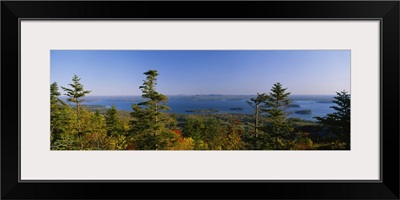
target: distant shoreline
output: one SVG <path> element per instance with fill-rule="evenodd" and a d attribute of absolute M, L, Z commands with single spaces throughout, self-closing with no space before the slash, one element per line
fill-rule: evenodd
<path fill-rule="evenodd" d="M 222 114 L 223 113 L 231 114 L 235 113 L 240 114 L 254 114 L 254 109 L 246 103 L 247 101 L 256 96 L 254 95 L 184 95 L 179 96 L 168 96 L 168 102 L 165 104 L 172 109 L 164 112 L 166 113 L 181 114 L 214 113 Z M 334 100 L 334 95 L 292 95 L 288 97 L 293 101 L 286 112 L 290 112 L 289 117 L 295 118 L 299 118 L 303 120 L 315 121 L 314 117 L 321 117 L 334 111 L 329 107 L 333 105 L 332 100 Z M 83 105 L 88 106 L 92 106 L 100 110 L 106 110 L 114 104 L 118 110 L 132 111 L 132 104 L 136 104 L 145 100 L 140 96 L 86 96 Z M 302 110 L 311 110 L 308 112 L 298 112 Z M 66 102 L 66 97 L 59 98 Z M 70 102 L 67 103 L 73 106 Z"/>
<path fill-rule="evenodd" d="M 254 94 L 179 94 L 177 95 L 166 95 L 164 96 L 171 97 L 178 97 L 197 96 L 258 96 Z M 109 97 L 141 97 L 141 95 L 86 95 L 85 98 L 90 98 Z M 336 96 L 336 94 L 292 94 L 288 97 L 294 96 L 296 97 L 303 96 Z M 68 97 L 65 95 L 60 95 L 60 97 Z"/>

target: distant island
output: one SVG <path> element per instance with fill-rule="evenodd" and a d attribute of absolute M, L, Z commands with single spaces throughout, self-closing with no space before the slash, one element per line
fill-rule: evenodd
<path fill-rule="evenodd" d="M 230 108 L 230 110 L 241 111 L 245 110 L 244 109 L 243 107 L 233 107 L 235 108 Z"/>
<path fill-rule="evenodd" d="M 298 110 L 300 111 L 295 111 L 296 114 L 312 114 L 312 111 L 310 110 Z"/>
<path fill-rule="evenodd" d="M 217 109 L 198 109 L 196 110 L 186 110 L 186 112 L 197 113 L 215 113 L 220 111 Z"/>
<path fill-rule="evenodd" d="M 302 106 L 298 105 L 300 104 L 290 104 L 289 107 L 297 107 L 297 108 Z"/>

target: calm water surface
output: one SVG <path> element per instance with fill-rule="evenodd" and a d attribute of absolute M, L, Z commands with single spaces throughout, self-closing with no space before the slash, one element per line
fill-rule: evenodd
<path fill-rule="evenodd" d="M 254 96 L 248 96 L 242 95 L 238 96 L 228 95 L 196 95 L 194 96 L 169 96 L 169 102 L 166 104 L 172 109 L 168 111 L 168 113 L 189 114 L 193 114 L 193 112 L 186 112 L 192 110 L 198 110 L 215 109 L 219 111 L 216 113 L 228 113 L 249 114 L 253 114 L 254 112 L 253 108 L 247 104 L 247 100 Z M 286 110 L 293 113 L 288 116 L 292 117 L 315 121 L 314 116 L 324 116 L 335 111 L 330 106 L 336 105 L 331 102 L 333 99 L 333 95 L 291 95 L 292 104 L 296 104 L 301 107 L 291 107 Z M 89 96 L 85 98 L 84 105 L 96 105 L 110 107 L 114 104 L 118 110 L 132 111 L 132 103 L 138 103 L 143 100 L 139 97 L 129 97 L 125 96 L 121 97 L 101 97 Z M 299 111 L 300 110 L 311 110 L 311 114 L 297 114 L 293 111 Z"/>

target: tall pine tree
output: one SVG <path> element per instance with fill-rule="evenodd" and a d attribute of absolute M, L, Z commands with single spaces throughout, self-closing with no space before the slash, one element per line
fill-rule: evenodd
<path fill-rule="evenodd" d="M 81 147 L 83 150 L 82 132 L 81 128 L 80 117 L 79 115 L 81 103 L 85 101 L 84 100 L 83 97 L 87 94 L 88 94 L 92 91 L 86 90 L 85 91 L 83 85 L 78 81 L 82 80 L 76 75 L 74 75 L 72 79 L 73 83 L 69 84 L 72 88 L 60 87 L 66 92 L 65 96 L 66 94 L 68 96 L 67 101 L 75 103 L 76 107 L 76 132 L 78 135 L 80 139 Z"/>
<path fill-rule="evenodd" d="M 287 113 L 285 111 L 289 106 L 291 102 L 291 101 L 288 97 L 290 94 L 290 92 L 286 92 L 287 88 L 283 88 L 282 84 L 278 82 L 274 84 L 269 94 L 269 96 L 267 96 L 267 100 L 265 104 L 266 108 L 267 109 L 263 109 L 268 113 L 268 115 L 271 119 L 273 118 L 278 119 L 285 120 L 286 118 Z"/>
<path fill-rule="evenodd" d="M 137 144 L 137 148 L 142 149 L 150 149 L 148 150 L 162 149 L 166 144 L 168 139 L 171 135 L 171 131 L 167 128 L 169 121 L 167 114 L 160 112 L 166 110 L 171 110 L 166 104 L 168 102 L 168 98 L 164 95 L 157 92 L 156 89 L 158 72 L 155 70 L 150 70 L 145 72 L 146 78 L 143 82 L 143 85 L 138 88 L 142 90 L 142 96 L 145 100 L 145 101 L 132 105 L 133 112 L 131 114 L 132 119 L 130 122 L 132 126 L 131 132 L 133 137 Z"/>
<path fill-rule="evenodd" d="M 76 111 L 77 119 L 79 122 L 79 112 L 81 103 L 86 99 L 82 99 L 85 95 L 90 93 L 92 91 L 86 90 L 84 90 L 83 85 L 78 81 L 82 80 L 76 75 L 74 75 L 72 79 L 73 83 L 68 85 L 72 87 L 72 88 L 61 87 L 61 88 L 68 93 L 64 94 L 68 96 L 67 101 L 72 102 L 76 104 Z M 79 129 L 78 127 L 78 131 L 79 133 Z"/>
<path fill-rule="evenodd" d="M 278 83 L 274 84 L 271 90 L 268 95 L 264 110 L 267 114 L 267 123 L 265 127 L 265 131 L 269 138 L 269 143 L 267 148 L 280 149 L 290 149 L 289 145 L 284 141 L 293 140 L 294 134 L 293 135 L 294 128 L 287 119 L 288 112 L 285 110 L 290 106 L 291 100 L 288 98 L 291 92 L 286 92 L 287 88 L 283 88 L 282 84 L 278 82 Z"/>
<path fill-rule="evenodd" d="M 335 106 L 331 106 L 336 112 L 328 114 L 324 117 L 315 117 L 319 123 L 327 127 L 330 133 L 332 133 L 336 138 L 345 143 L 345 149 L 350 149 L 350 94 L 346 91 L 342 91 L 340 92 L 336 92 L 337 96 L 335 96 L 332 102 L 336 104 Z"/>

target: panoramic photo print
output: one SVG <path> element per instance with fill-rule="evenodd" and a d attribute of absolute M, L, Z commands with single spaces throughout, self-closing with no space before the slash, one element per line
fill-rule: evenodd
<path fill-rule="evenodd" d="M 350 50 L 50 50 L 50 150 L 245 150 L 350 150 Z"/>

